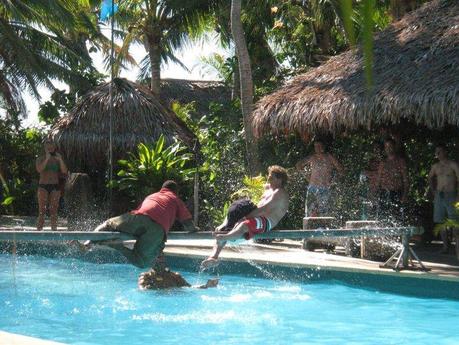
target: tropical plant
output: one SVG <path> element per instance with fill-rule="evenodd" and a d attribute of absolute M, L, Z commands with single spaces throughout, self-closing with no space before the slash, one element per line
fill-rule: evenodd
<path fill-rule="evenodd" d="M 242 198 L 247 198 L 251 200 L 256 204 L 260 201 L 262 196 L 264 192 L 265 186 L 267 182 L 266 177 L 262 176 L 263 175 L 259 175 L 254 177 L 248 176 L 244 176 L 242 182 L 244 187 L 238 190 L 231 195 L 231 198 L 234 200 Z"/>
<path fill-rule="evenodd" d="M 186 148 L 178 142 L 167 147 L 164 136 L 161 135 L 154 145 L 148 145 L 141 143 L 138 146 L 136 155 L 130 152 L 127 159 L 118 161 L 119 169 L 117 173 L 117 178 L 110 183 L 111 186 L 127 194 L 133 202 L 138 202 L 140 198 L 153 192 L 159 190 L 163 182 L 168 179 L 173 179 L 179 182 L 189 181 L 194 174 L 195 169 L 189 167 L 189 163 L 193 157 L 191 154 L 186 152 Z"/>
<path fill-rule="evenodd" d="M 187 1 L 173 0 L 126 0 L 119 3 L 119 9 L 115 17 L 117 25 L 123 32 L 123 44 L 115 62 L 115 73 L 119 72 L 121 65 L 121 59 L 129 50 L 131 44 L 136 43 L 144 46 L 147 54 L 140 63 L 140 71 L 139 79 L 145 79 L 149 74 L 150 78 L 150 89 L 159 96 L 160 90 L 160 79 L 161 63 L 174 62 L 187 69 L 179 59 L 175 56 L 175 52 L 206 29 L 206 25 L 210 11 L 214 3 L 213 1 L 191 0 Z"/>
<path fill-rule="evenodd" d="M 36 200 L 35 191 L 37 174 L 35 168 L 35 163 L 36 155 L 42 147 L 41 143 L 43 136 L 43 132 L 37 129 L 19 129 L 12 125 L 13 120 L 0 120 L 0 212 L 20 214 L 29 214 L 36 206 L 34 202 Z"/>
<path fill-rule="evenodd" d="M 438 224 L 434 227 L 433 232 L 434 235 L 437 236 L 443 231 L 445 231 L 449 229 L 458 229 L 459 227 L 459 201 L 454 204 L 456 214 L 456 218 L 454 219 L 447 218 L 442 224 Z M 455 240 L 459 240 L 458 238 Z"/>
<path fill-rule="evenodd" d="M 22 90 L 27 90 L 38 99 L 41 98 L 37 87 L 44 86 L 53 89 L 53 80 L 57 79 L 71 84 L 80 83 L 84 78 L 81 73 L 92 68 L 91 60 L 84 46 L 74 44 L 70 38 L 72 32 L 80 30 L 83 26 L 87 28 L 91 21 L 88 17 L 83 5 L 85 1 L 50 0 L 26 2 L 22 1 L 0 1 L 0 38 L 2 45 L 0 52 L 0 95 L 3 99 L 4 105 L 10 118 L 24 115 L 25 109 L 21 94 Z"/>

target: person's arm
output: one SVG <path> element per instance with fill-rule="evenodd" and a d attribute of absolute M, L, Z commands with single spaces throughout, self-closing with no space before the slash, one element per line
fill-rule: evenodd
<path fill-rule="evenodd" d="M 177 212 L 176 219 L 182 224 L 185 231 L 191 232 L 195 232 L 200 231 L 199 227 L 195 226 L 195 225 L 192 220 L 192 216 L 191 214 L 182 200 L 178 198 L 176 198 L 177 206 Z"/>
<path fill-rule="evenodd" d="M 192 220 L 193 219 L 186 219 L 188 220 L 181 221 L 181 223 L 183 226 L 184 230 L 190 233 L 196 232 L 200 231 L 200 228 L 196 226 L 195 225 Z"/>
<path fill-rule="evenodd" d="M 456 177 L 456 191 L 457 195 L 456 196 L 456 200 L 459 201 L 459 165 L 455 162 L 453 160 L 452 165 L 452 167 L 455 173 Z"/>
<path fill-rule="evenodd" d="M 228 217 L 225 217 L 224 221 L 218 226 L 215 229 L 215 231 L 219 231 L 225 227 L 226 227 L 226 226 L 228 223 Z"/>
<path fill-rule="evenodd" d="M 48 162 L 51 156 L 47 151 L 45 157 L 38 157 L 36 161 L 36 169 L 38 173 L 42 173 L 45 169 Z"/>
<path fill-rule="evenodd" d="M 374 183 L 375 189 L 375 191 L 377 191 L 381 189 L 380 182 L 381 184 L 381 179 L 383 167 L 384 162 L 380 162 L 378 168 L 375 181 Z"/>
<path fill-rule="evenodd" d="M 310 164 L 310 156 L 309 156 L 305 158 L 300 160 L 295 164 L 295 168 L 300 171 L 302 171 L 306 166 Z"/>
<path fill-rule="evenodd" d="M 409 187 L 409 183 L 407 167 L 406 162 L 404 159 L 400 159 L 400 168 L 402 177 L 403 185 L 403 193 L 401 199 L 402 202 L 406 202 L 408 197 Z"/>
<path fill-rule="evenodd" d="M 67 175 L 68 169 L 61 155 L 62 154 L 56 153 L 56 155 L 55 156 L 59 163 L 60 168 L 60 172 Z"/>
<path fill-rule="evenodd" d="M 272 207 L 273 203 L 275 203 L 279 200 L 280 196 L 279 190 L 275 190 L 271 195 L 266 203 L 261 206 L 259 206 L 248 214 L 245 218 L 252 218 L 257 216 L 264 215 L 270 211 Z"/>
<path fill-rule="evenodd" d="M 433 164 L 429 172 L 428 177 L 428 189 L 426 193 L 426 196 L 429 197 L 434 195 L 435 191 L 435 184 L 436 168 L 436 164 Z"/>
<path fill-rule="evenodd" d="M 333 166 L 336 170 L 340 176 L 344 174 L 344 169 L 343 167 L 334 156 L 330 154 L 330 159 Z"/>

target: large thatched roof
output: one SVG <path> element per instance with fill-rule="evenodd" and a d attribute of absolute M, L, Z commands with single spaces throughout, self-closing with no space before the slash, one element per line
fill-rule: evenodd
<path fill-rule="evenodd" d="M 168 105 L 173 102 L 176 101 L 182 104 L 193 102 L 195 102 L 196 110 L 199 114 L 204 114 L 208 112 L 210 102 L 227 103 L 231 100 L 231 89 L 222 82 L 218 81 L 200 81 L 180 79 L 161 79 L 161 99 Z"/>
<path fill-rule="evenodd" d="M 352 130 L 408 122 L 434 128 L 440 128 L 446 125 L 459 125 L 459 0 L 434 0 L 389 26 L 386 30 L 376 35 L 374 42 L 374 65 L 373 74 L 374 82 L 372 90 L 368 91 L 364 75 L 362 51 L 359 49 L 351 50 L 332 58 L 325 64 L 296 77 L 275 92 L 263 98 L 257 103 L 253 118 L 255 131 L 259 136 L 267 132 L 277 133 L 296 132 L 306 137 L 310 134 L 324 131 L 336 134 L 344 130 Z"/>
<path fill-rule="evenodd" d="M 139 142 L 150 143 L 156 141 L 162 133 L 170 144 L 176 137 L 190 147 L 194 145 L 195 136 L 175 114 L 159 102 L 147 87 L 135 83 L 124 79 L 116 78 L 113 82 L 113 111 L 112 126 L 113 150 L 115 159 L 119 157 L 125 152 L 134 151 Z M 102 167 L 107 165 L 109 146 L 109 130 L 110 126 L 109 105 L 109 95 L 110 83 L 106 83 L 97 87 L 85 95 L 69 113 L 58 121 L 51 130 L 51 135 L 65 155 L 71 166 L 76 167 L 86 166 Z"/>

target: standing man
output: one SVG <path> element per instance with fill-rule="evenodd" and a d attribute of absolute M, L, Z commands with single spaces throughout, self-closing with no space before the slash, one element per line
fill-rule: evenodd
<path fill-rule="evenodd" d="M 219 254 L 226 244 L 227 240 L 233 240 L 243 238 L 248 240 L 257 234 L 271 231 L 286 214 L 288 207 L 288 194 L 285 189 L 288 178 L 286 170 L 279 166 L 272 166 L 268 168 L 268 183 L 265 187 L 266 189 L 261 200 L 258 204 L 256 209 L 249 213 L 248 215 L 235 225 L 233 229 L 227 233 L 215 233 L 216 241 L 212 254 L 200 264 L 206 268 L 214 265 L 218 263 Z"/>
<path fill-rule="evenodd" d="M 434 212 L 433 217 L 434 223 L 439 224 L 445 222 L 446 218 L 450 219 L 457 220 L 457 214 L 454 205 L 459 199 L 459 165 L 454 161 L 448 159 L 446 148 L 442 145 L 437 145 L 435 151 L 435 156 L 438 160 L 438 162 L 433 164 L 428 176 L 430 189 L 434 196 Z M 443 246 L 442 252 L 447 254 L 449 245 L 447 230 L 442 230 L 441 235 Z M 454 229 L 456 240 L 456 254 L 459 259 L 459 246 L 458 242 L 459 238 L 459 233 L 458 229 Z"/>
<path fill-rule="evenodd" d="M 344 169 L 332 154 L 326 152 L 324 143 L 318 140 L 314 141 L 314 154 L 311 155 L 302 160 L 298 161 L 296 165 L 297 170 L 304 170 L 310 174 L 309 183 L 307 189 L 305 204 L 305 216 L 308 217 L 322 216 L 326 215 L 329 211 L 330 188 L 332 183 L 333 172 L 335 171 L 340 175 L 342 175 Z"/>
<path fill-rule="evenodd" d="M 111 243 L 106 245 L 118 250 L 133 264 L 138 267 L 143 268 L 151 267 L 164 248 L 167 237 L 167 233 L 172 226 L 176 219 L 182 223 L 186 231 L 194 232 L 200 230 L 192 223 L 192 216 L 181 199 L 177 196 L 178 188 L 176 182 L 168 179 L 162 186 L 160 191 L 146 197 L 139 207 L 135 210 L 124 214 L 120 216 L 109 219 L 97 227 L 94 231 L 115 231 L 125 233 L 132 235 L 137 239 L 135 244 L 133 250 L 127 248 L 121 243 Z"/>
<path fill-rule="evenodd" d="M 397 223 L 402 221 L 403 204 L 405 204 L 407 200 L 409 188 L 407 165 L 405 159 L 398 154 L 395 148 L 395 142 L 391 139 L 386 139 L 384 143 L 385 158 L 379 164 L 377 177 L 375 184 L 379 192 L 379 218 L 382 218 L 390 223 Z"/>

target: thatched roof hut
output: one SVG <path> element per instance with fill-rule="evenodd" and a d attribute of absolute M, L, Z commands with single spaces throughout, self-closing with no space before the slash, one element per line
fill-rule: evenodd
<path fill-rule="evenodd" d="M 206 114 L 209 110 L 209 106 L 210 102 L 227 103 L 231 101 L 231 89 L 222 82 L 218 81 L 200 81 L 180 79 L 161 79 L 161 99 L 168 105 L 175 101 L 184 104 L 192 102 L 195 102 L 197 114 Z"/>
<path fill-rule="evenodd" d="M 125 79 L 118 78 L 113 80 L 113 112 L 112 125 L 113 151 L 114 163 L 123 153 L 135 151 L 136 147 L 140 142 L 149 143 L 156 141 L 162 133 L 170 144 L 176 137 L 192 149 L 196 139 L 194 135 L 174 113 L 158 101 L 148 88 Z M 71 168 L 87 168 L 96 169 L 107 166 L 108 162 L 110 117 L 109 113 L 110 105 L 110 83 L 104 83 L 86 94 L 69 113 L 58 121 L 53 127 L 50 134 L 63 152 Z"/>
<path fill-rule="evenodd" d="M 307 138 L 314 133 L 327 132 L 335 135 L 345 130 L 370 129 L 385 125 L 394 125 L 407 122 L 425 127 L 438 129 L 448 125 L 459 126 L 459 0 L 434 0 L 389 26 L 386 30 L 376 35 L 374 42 L 373 88 L 369 90 L 366 85 L 364 73 L 364 62 L 361 49 L 350 50 L 331 59 L 321 66 L 296 77 L 275 92 L 261 99 L 256 105 L 253 121 L 255 131 L 259 137 L 266 132 L 276 133 L 295 132 Z"/>

